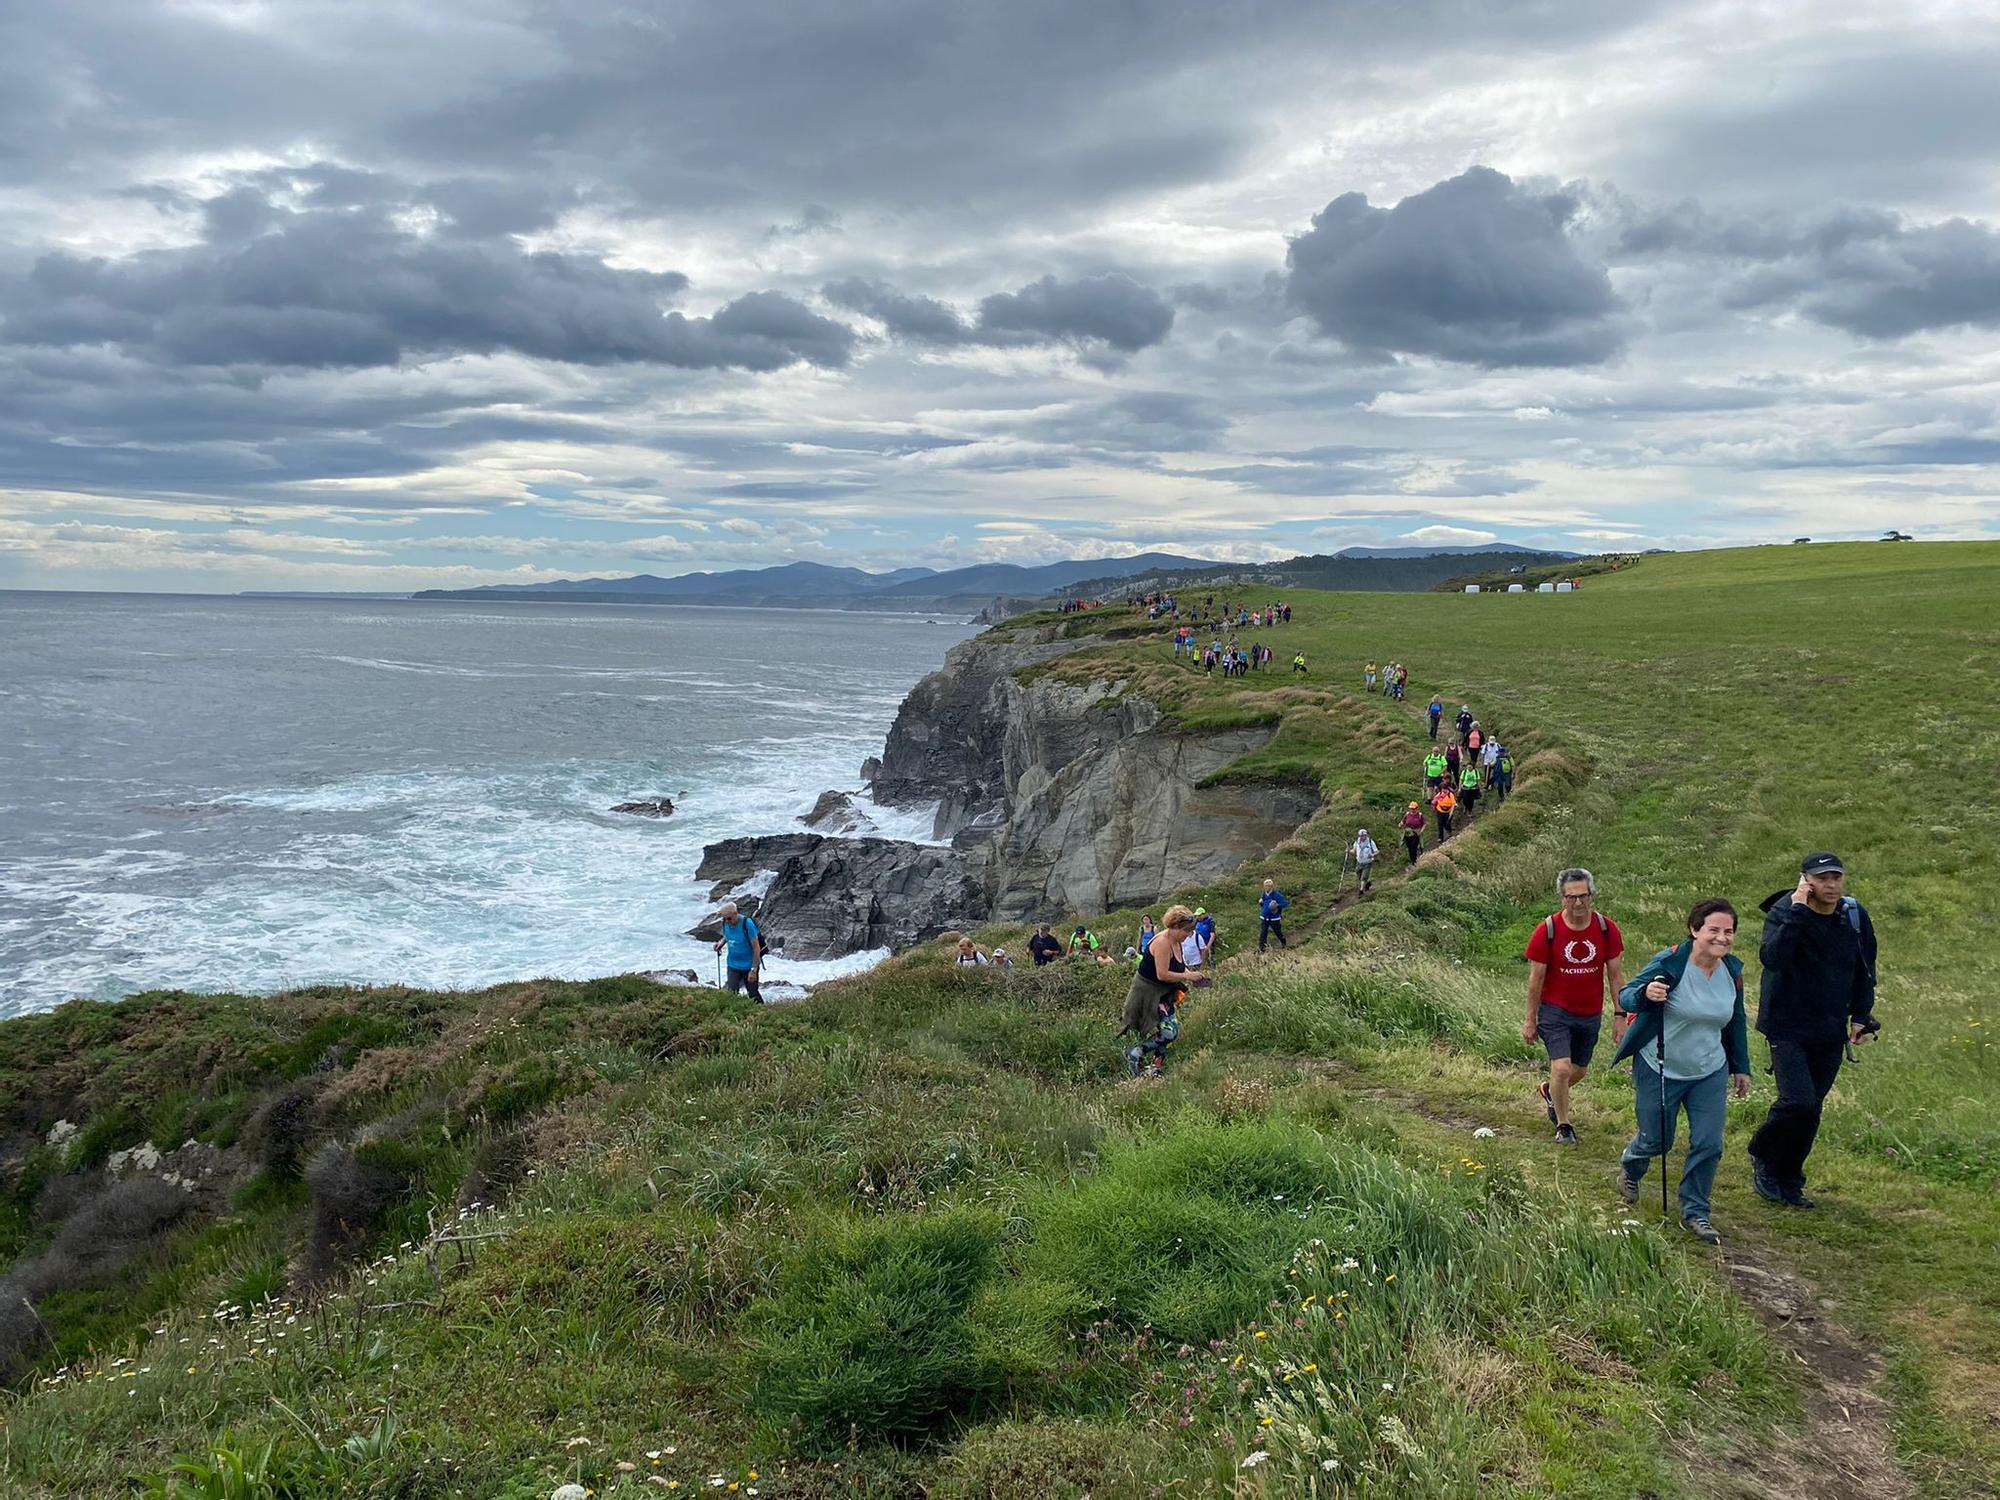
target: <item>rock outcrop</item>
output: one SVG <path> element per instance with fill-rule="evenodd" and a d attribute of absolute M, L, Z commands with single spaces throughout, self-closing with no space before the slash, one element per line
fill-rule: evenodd
<path fill-rule="evenodd" d="M 708 845 L 696 876 L 716 882 L 711 894 L 719 896 L 765 871 L 772 872 L 756 916 L 760 927 L 783 940 L 786 958 L 821 959 L 867 949 L 904 947 L 976 922 L 986 909 L 982 892 L 959 850 L 876 838 L 836 838 L 813 832 L 733 839 Z"/>
<path fill-rule="evenodd" d="M 672 815 L 676 809 L 672 799 L 665 797 L 661 798 L 623 802 L 608 809 L 614 813 L 661 818 Z"/>
<path fill-rule="evenodd" d="M 1063 637 L 1055 627 L 964 641 L 906 697 L 869 788 L 875 803 L 902 808 L 936 807 L 933 836 L 949 847 L 865 837 L 827 837 L 856 827 L 852 799 L 826 793 L 806 819 L 818 832 L 733 840 L 709 846 L 698 874 L 717 881 L 716 896 L 771 870 L 759 924 L 788 938 L 787 956 L 808 958 L 917 941 L 990 918 L 1026 920 L 1155 903 L 1179 888 L 1227 875 L 1287 836 L 1319 806 L 1317 787 L 1259 782 L 1208 782 L 1232 762 L 1269 742 L 1275 725 L 1189 731 L 1118 679 L 1077 682 L 1017 674 L 1099 641 Z"/>
<path fill-rule="evenodd" d="M 855 805 L 853 792 L 827 790 L 817 800 L 814 806 L 801 820 L 808 829 L 827 834 L 846 834 L 858 832 L 865 826 L 865 820 Z"/>

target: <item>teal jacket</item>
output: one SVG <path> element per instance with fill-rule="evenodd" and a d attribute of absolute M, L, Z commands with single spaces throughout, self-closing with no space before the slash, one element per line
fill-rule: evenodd
<path fill-rule="evenodd" d="M 1618 994 L 1618 1008 L 1634 1015 L 1614 1058 L 1614 1064 L 1651 1047 L 1663 1027 L 1664 1006 L 1652 1004 L 1644 998 L 1644 990 L 1654 979 L 1664 979 L 1671 988 L 1679 983 L 1692 954 L 1692 939 L 1673 948 L 1660 950 Z M 1734 981 L 1735 1002 L 1732 1014 L 1721 1035 L 1728 1072 L 1732 1075 L 1749 1075 L 1751 1071 L 1744 999 L 1743 963 L 1731 953 L 1722 959 Z"/>

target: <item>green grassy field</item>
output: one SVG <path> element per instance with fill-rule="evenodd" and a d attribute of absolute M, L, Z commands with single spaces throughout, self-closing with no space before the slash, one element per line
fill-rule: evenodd
<path fill-rule="evenodd" d="M 1124 679 L 1191 725 L 1268 719 L 1278 734 L 1224 776 L 1318 780 L 1326 808 L 1266 862 L 1194 894 L 1224 917 L 1222 979 L 1192 1005 L 1166 1082 L 1124 1081 L 1112 1038 L 1124 974 L 1092 967 L 1008 975 L 954 970 L 932 946 L 780 1011 L 629 979 L 508 986 L 478 995 L 318 990 L 264 1000 L 151 996 L 0 1025 L 0 1133 L 56 1099 L 83 1130 L 0 1183 L 0 1259 L 52 1254 L 45 1194 L 127 1145 L 202 1139 L 243 1152 L 257 1170 L 219 1220 L 164 1229 L 110 1275 L 80 1270 L 42 1302 L 26 1379 L 0 1402 L 0 1493 L 123 1494 L 183 1459 L 213 1494 L 541 1496 L 572 1479 L 597 1494 L 938 1495 L 1858 1494 L 1815 1449 L 1824 1382 L 1745 1304 L 1713 1256 L 1608 1190 L 1632 1113 L 1628 1082 L 1600 1068 L 1577 1096 L 1582 1150 L 1557 1153 L 1530 1098 L 1536 1060 L 1518 1038 L 1525 942 L 1562 864 L 1585 863 L 1640 956 L 1676 937 L 1687 905 L 1719 892 L 1750 914 L 1741 947 L 1754 966 L 1757 901 L 1791 882 L 1806 849 L 1838 849 L 1881 932 L 1880 1039 L 1840 1078 L 1811 1167 L 1817 1214 L 1771 1210 L 1749 1194 L 1742 1144 L 1772 1096 L 1767 1077 L 1732 1112 L 1715 1213 L 1733 1259 L 1806 1277 L 1880 1369 L 1892 1480 L 1921 1495 L 2000 1494 L 2000 1057 L 1993 943 L 2000 822 L 1983 776 L 2000 755 L 2000 544 L 1824 546 L 1648 558 L 1571 596 L 1301 595 L 1276 648 L 1308 654 L 1309 678 L 1208 680 L 1121 614 L 1071 621 L 1107 643 L 1041 670 Z M 1421 703 L 1433 688 L 1474 708 L 1523 758 L 1515 797 L 1366 902 L 1329 912 L 1355 823 L 1386 833 L 1417 775 Z M 1255 956 L 1253 890 L 1268 870 L 1295 898 L 1293 952 Z M 1368 657 L 1412 666 L 1407 708 L 1359 693 Z M 312 1255 L 360 1267 L 315 1300 L 298 1290 Z M 270 1449 L 258 1480 L 214 1476 Z"/>

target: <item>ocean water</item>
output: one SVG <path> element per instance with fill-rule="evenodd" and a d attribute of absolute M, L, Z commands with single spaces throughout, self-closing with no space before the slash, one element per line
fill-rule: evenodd
<path fill-rule="evenodd" d="M 713 952 L 683 934 L 711 904 L 693 874 L 704 843 L 733 835 L 789 831 L 825 787 L 858 788 L 860 761 L 878 752 L 903 694 L 973 628 L 953 619 L 811 611 L 0 593 L 0 1017 L 159 987 L 260 992 L 314 982 L 402 983 L 448 987 L 681 966 L 713 978 Z M 775 960 L 767 976 L 808 982 L 873 961 L 858 955 L 821 964 Z M 878 830 L 895 837 L 928 834 L 928 813 L 875 810 Z M 680 808 L 665 821 L 609 813 L 613 803 L 666 795 Z"/>

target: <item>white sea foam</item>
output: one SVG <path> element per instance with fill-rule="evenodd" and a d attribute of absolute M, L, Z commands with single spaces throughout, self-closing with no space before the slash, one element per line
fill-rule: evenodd
<path fill-rule="evenodd" d="M 0 1016 L 41 1009 L 75 996 L 110 998 L 154 987 L 258 993 L 318 981 L 468 988 L 538 976 L 574 978 L 676 967 L 712 978 L 712 948 L 685 934 L 713 905 L 693 872 L 707 843 L 736 835 L 792 832 L 823 789 L 879 749 L 902 692 L 958 634 L 907 634 L 900 655 L 860 664 L 870 639 L 851 631 L 811 659 L 792 660 L 741 630 L 737 660 L 762 655 L 747 693 L 727 659 L 662 655 L 659 668 L 615 665 L 661 638 L 653 616 L 471 615 L 422 608 L 351 616 L 316 604 L 295 637 L 245 661 L 240 613 L 173 610 L 174 629 L 207 629 L 180 660 L 148 660 L 141 677 L 105 686 L 54 670 L 8 687 L 33 707 L 15 744 L 32 759 L 15 796 L 36 838 L 0 844 Z M 155 742 L 76 757 L 74 725 L 100 722 L 105 703 L 162 719 Z M 601 636 L 605 656 L 595 667 L 526 661 L 557 630 Z M 770 978 L 808 984 L 871 967 L 883 953 L 812 962 L 773 956 Z M 934 809 L 885 809 L 856 797 L 872 833 L 928 842 Z M 661 821 L 609 813 L 615 802 L 671 795 L 678 811 Z M 315 722 L 342 736 L 324 743 L 298 733 L 302 712 L 284 697 L 310 687 Z M 200 689 L 201 713 L 165 720 L 184 679 Z M 327 672 L 329 631 L 362 672 Z M 230 724 L 227 767 L 207 748 L 216 723 Z M 149 613 L 132 639 L 158 644 L 161 615 Z M 257 603 L 257 620 L 291 619 L 291 607 Z M 762 895 L 772 877 L 763 872 L 739 890 Z"/>
<path fill-rule="evenodd" d="M 871 791 L 853 794 L 853 807 L 865 826 L 860 830 L 882 838 L 939 846 L 950 841 L 934 838 L 933 831 L 940 802 L 929 802 L 905 808 L 883 806 L 875 800 Z"/>

